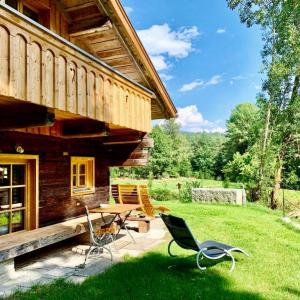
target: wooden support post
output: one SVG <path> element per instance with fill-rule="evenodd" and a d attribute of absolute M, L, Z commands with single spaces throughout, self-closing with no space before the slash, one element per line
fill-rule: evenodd
<path fill-rule="evenodd" d="M 138 223 L 138 229 L 139 233 L 146 233 L 150 230 L 150 226 L 151 218 L 145 217 L 141 217 L 131 216 L 127 219 L 130 221 L 134 221 Z"/>
<path fill-rule="evenodd" d="M 139 221 L 138 223 L 138 227 L 139 233 L 147 233 L 150 229 L 150 221 L 148 220 L 142 220 L 144 221 Z"/>

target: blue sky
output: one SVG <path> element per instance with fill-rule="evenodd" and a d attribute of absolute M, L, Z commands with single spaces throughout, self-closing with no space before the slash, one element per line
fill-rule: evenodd
<path fill-rule="evenodd" d="M 255 103 L 256 95 L 259 91 L 261 86 L 261 60 L 260 53 L 262 45 L 260 32 L 258 28 L 246 28 L 244 24 L 240 24 L 239 17 L 236 11 L 229 10 L 225 0 L 191 0 L 187 1 L 169 0 L 153 0 L 149 1 L 133 0 L 121 0 L 131 20 L 153 61 L 166 86 L 171 97 L 179 111 L 178 121 L 182 126 L 183 130 L 195 132 L 200 131 L 223 131 L 225 127 L 225 122 L 229 118 L 231 110 L 238 104 L 244 102 L 251 102 Z"/>

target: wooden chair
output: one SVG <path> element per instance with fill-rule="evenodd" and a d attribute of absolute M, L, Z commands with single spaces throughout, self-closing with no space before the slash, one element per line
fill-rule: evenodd
<path fill-rule="evenodd" d="M 117 184 L 111 186 L 112 196 L 117 203 L 128 204 L 141 204 L 143 213 L 148 217 L 155 217 L 155 210 L 163 213 L 170 210 L 168 208 L 163 206 L 157 205 L 153 205 L 150 198 L 147 185 L 123 185 Z"/>
<path fill-rule="evenodd" d="M 85 268 L 86 263 L 89 257 L 93 252 L 97 251 L 98 255 L 102 253 L 102 250 L 106 250 L 110 255 L 112 261 L 113 260 L 113 256 L 111 251 L 107 246 L 106 248 L 106 244 L 110 239 L 112 243 L 114 240 L 114 235 L 116 232 L 116 228 L 115 224 L 104 225 L 100 228 L 98 229 L 94 229 L 94 227 L 90 217 L 89 210 L 87 206 L 85 206 L 85 211 L 87 218 L 88 225 L 90 236 L 90 246 L 85 258 L 84 263 L 79 266 L 81 268 Z"/>
<path fill-rule="evenodd" d="M 155 217 L 155 211 L 159 211 L 159 212 L 163 213 L 170 210 L 170 209 L 164 206 L 158 205 L 154 205 L 152 204 L 148 190 L 148 186 L 146 185 L 139 185 L 137 186 L 138 192 L 138 194 L 140 198 L 140 203 L 142 203 L 143 211 L 147 216 Z"/>

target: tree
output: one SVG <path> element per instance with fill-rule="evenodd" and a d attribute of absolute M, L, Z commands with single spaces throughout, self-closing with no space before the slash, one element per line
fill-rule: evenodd
<path fill-rule="evenodd" d="M 150 151 L 150 160 L 147 167 L 140 168 L 136 168 L 135 173 L 143 177 L 148 177 L 151 173 L 154 177 L 169 176 L 189 176 L 191 172 L 190 155 L 191 157 L 191 147 L 189 142 L 184 135 L 181 134 L 180 129 L 180 125 L 177 124 L 174 119 L 165 121 L 162 125 L 155 126 L 150 136 L 154 139 L 154 147 Z"/>
<path fill-rule="evenodd" d="M 179 131 L 181 126 L 177 123 L 175 119 L 171 119 L 164 122 L 162 126 L 161 126 L 164 133 L 170 138 L 171 142 L 170 142 L 172 150 L 170 152 L 171 163 L 168 169 L 166 169 L 166 173 L 172 176 L 189 176 L 191 173 L 191 166 L 190 162 L 191 152 L 191 146 L 189 142 L 185 136 Z"/>
<path fill-rule="evenodd" d="M 261 134 L 261 143 L 259 177 L 259 184 L 261 193 L 269 187 L 266 184 L 270 178 L 273 178 L 273 189 L 271 195 L 271 207 L 275 208 L 282 179 L 282 173 L 283 167 L 289 147 L 293 147 L 295 137 L 299 123 L 299 115 L 300 55 L 300 4 L 298 0 L 227 0 L 228 4 L 230 8 L 239 10 L 241 21 L 248 26 L 255 24 L 260 25 L 263 31 L 264 49 L 263 47 L 262 55 L 266 79 L 263 86 L 263 92 L 260 98 L 262 111 L 265 119 L 265 124 Z"/>
<path fill-rule="evenodd" d="M 220 154 L 225 138 L 223 134 L 213 133 L 200 133 L 195 135 L 191 141 L 192 145 L 192 151 L 191 162 L 193 173 L 199 177 L 207 179 L 212 178 L 216 178 L 220 173 L 218 169 L 218 158 Z"/>
<path fill-rule="evenodd" d="M 248 103 L 243 103 L 236 106 L 231 113 L 229 120 L 227 121 L 226 142 L 224 146 L 225 154 L 224 153 L 226 161 L 231 161 L 235 153 L 243 154 L 256 142 L 258 127 L 258 108 L 254 104 Z"/>
<path fill-rule="evenodd" d="M 261 126 L 258 107 L 250 103 L 243 103 L 238 105 L 233 109 L 230 117 L 227 123 L 226 141 L 223 150 L 224 162 L 223 169 L 224 177 L 230 181 L 243 183 L 248 189 L 250 189 L 253 196 L 252 200 L 256 200 L 256 192 L 258 188 L 259 158 L 257 148 L 257 137 L 260 126 Z"/>

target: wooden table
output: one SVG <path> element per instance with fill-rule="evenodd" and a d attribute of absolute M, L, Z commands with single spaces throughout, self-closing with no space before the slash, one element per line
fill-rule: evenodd
<path fill-rule="evenodd" d="M 112 219 L 108 224 L 106 223 L 109 227 L 112 223 L 118 220 L 120 221 L 120 227 L 116 235 L 118 235 L 122 227 L 124 226 L 127 232 L 134 242 L 136 241 L 134 239 L 126 227 L 125 223 L 128 218 L 133 210 L 137 210 L 141 208 L 141 205 L 137 204 L 113 204 L 111 205 L 106 205 L 102 207 L 95 208 L 90 210 L 91 213 L 100 213 L 103 221 L 104 221 L 104 217 L 103 214 L 111 214 L 115 216 Z M 125 214 L 125 216 L 121 218 L 121 214 Z"/>
<path fill-rule="evenodd" d="M 127 213 L 125 212 L 136 210 L 141 208 L 141 205 L 137 204 L 113 204 L 111 205 L 106 205 L 102 207 L 101 206 L 90 210 L 91 213 L 99 213 L 103 214 L 105 213 L 114 214 L 118 214 Z"/>

